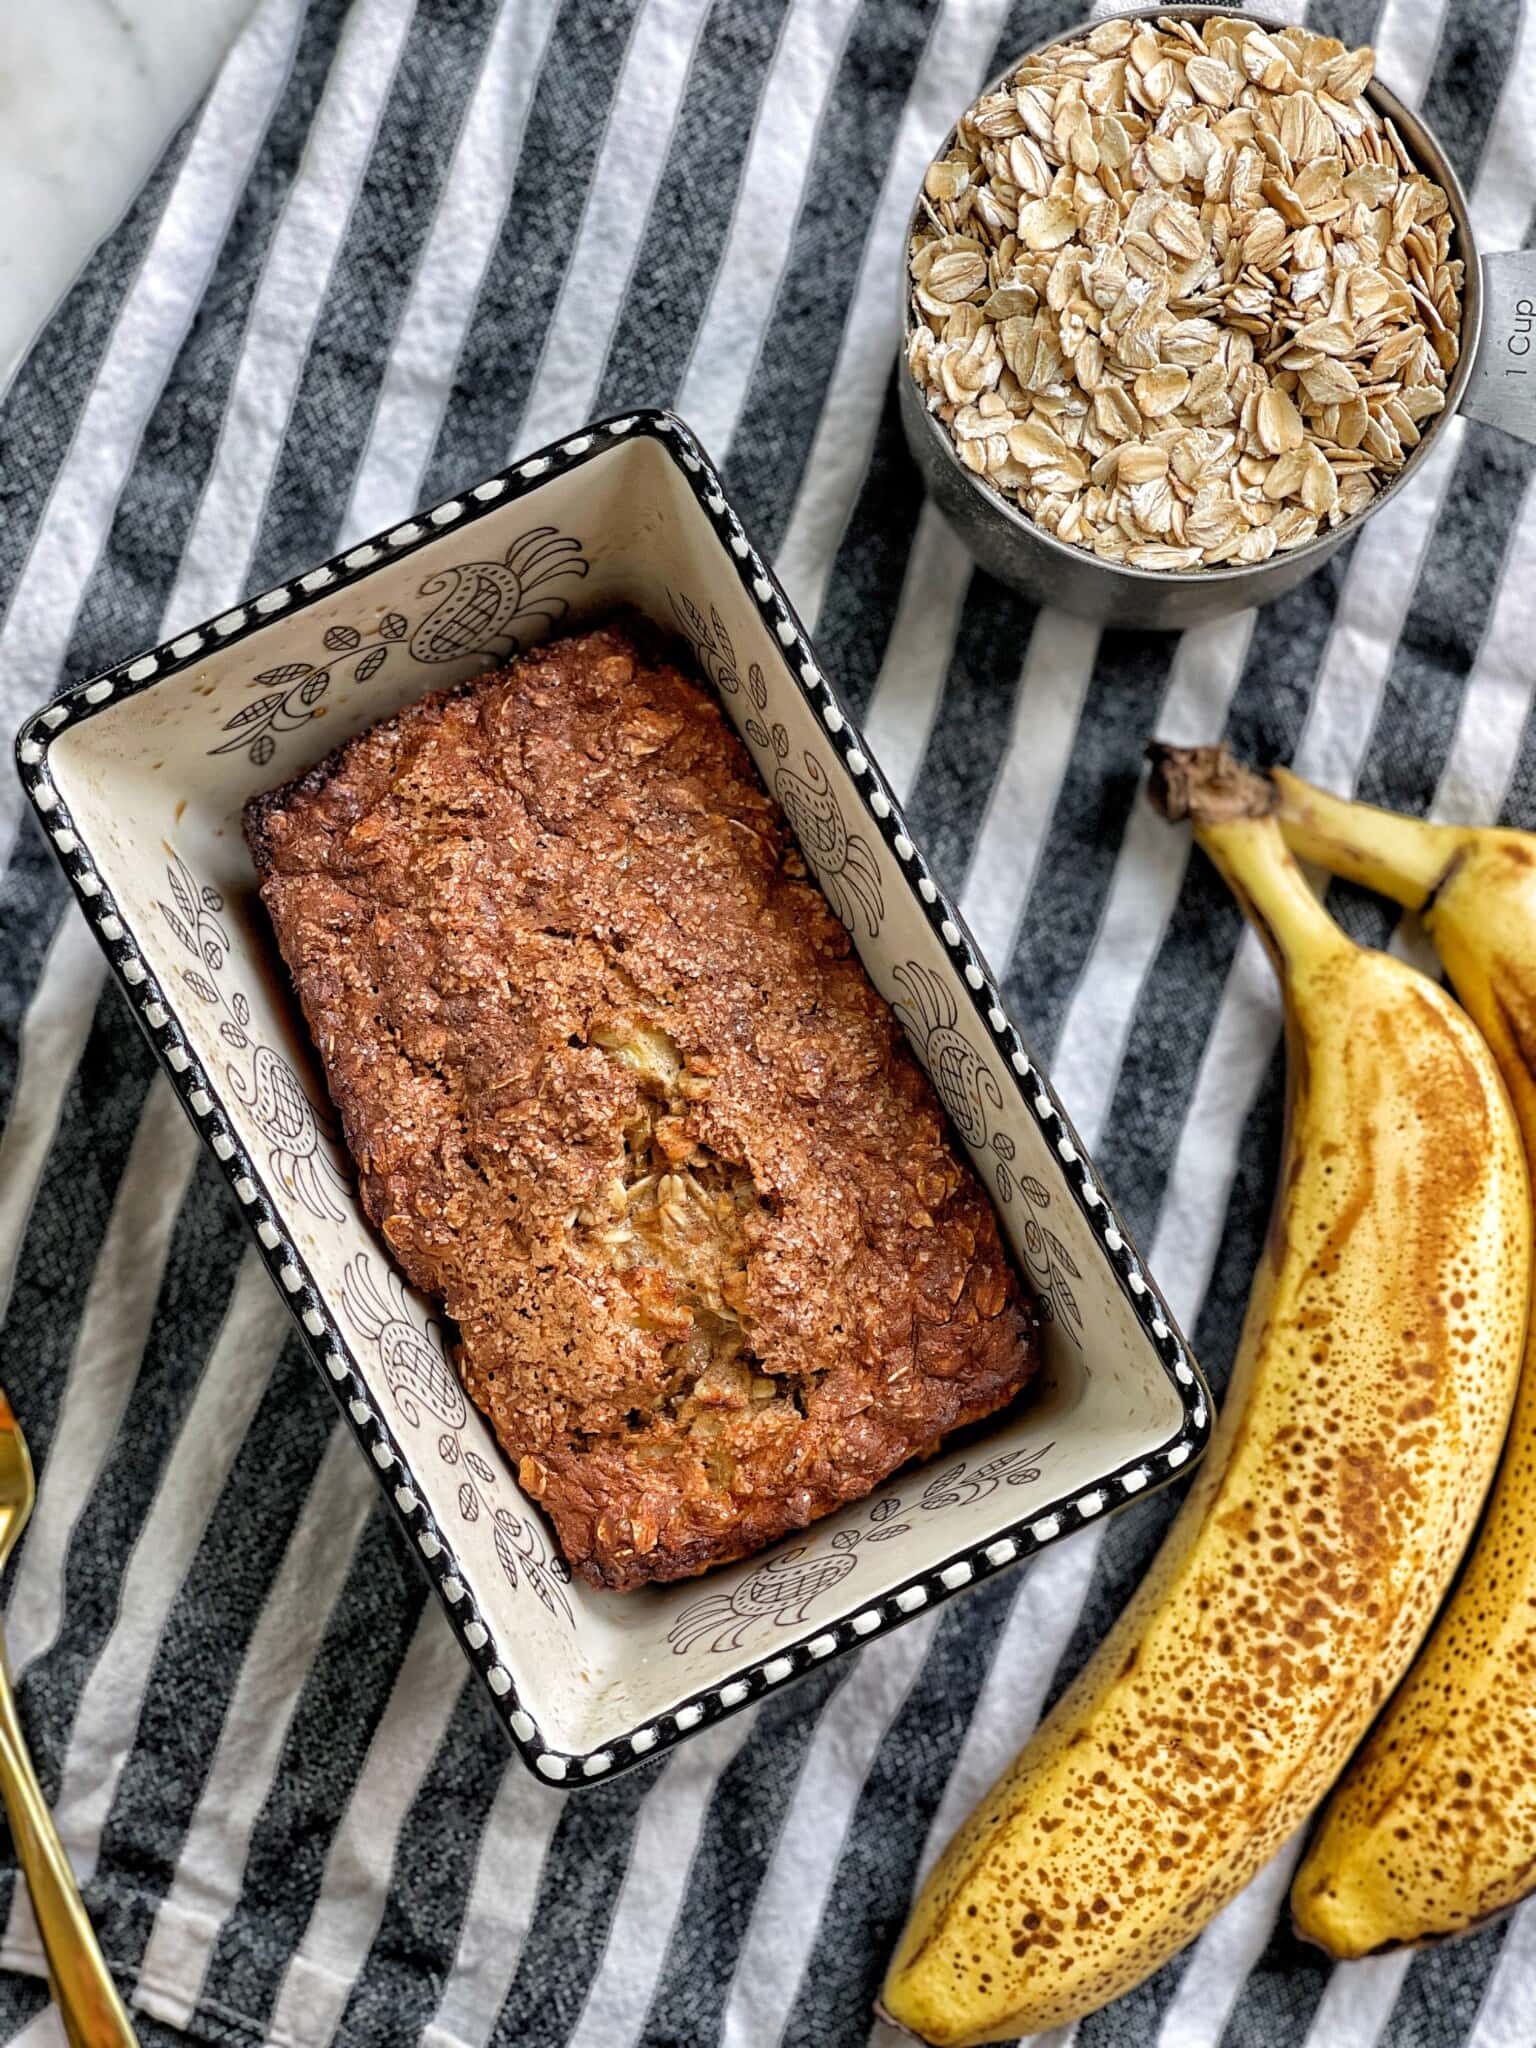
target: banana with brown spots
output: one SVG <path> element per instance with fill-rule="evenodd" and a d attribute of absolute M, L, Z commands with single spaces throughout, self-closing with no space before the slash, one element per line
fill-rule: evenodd
<path fill-rule="evenodd" d="M 1536 1329 L 1533 1325 L 1503 1460 L 1467 1568 L 1416 1663 L 1332 1798 L 1293 1888 L 1293 1911 L 1299 1932 L 1341 1958 L 1457 1933 L 1500 1912 L 1536 1888 Z M 1280 824 L 1298 853 L 1418 910 L 1462 1001 L 1490 1045 L 1513 1100 L 1529 1159 L 1536 1160 L 1536 836 L 1516 831 L 1442 826 L 1340 801 L 1277 769 Z"/>
<path fill-rule="evenodd" d="M 1286 1839 L 1328 1788 L 1412 1657 L 1465 1547 L 1499 1453 L 1525 1338 L 1531 1243 L 1528 1179 L 1510 1102 L 1482 1038 L 1444 992 L 1403 962 L 1355 947 L 1321 907 L 1282 841 L 1269 786 L 1233 767 L 1223 751 L 1155 749 L 1154 793 L 1168 815 L 1188 816 L 1270 951 L 1286 998 L 1289 1098 L 1285 1166 L 1222 1417 L 1209 1454 L 1149 1574 L 1106 1641 L 938 1863 L 901 1940 L 882 1993 L 888 2016 L 934 2044 L 1001 2041 L 1074 2020 L 1127 1990 L 1187 1943 Z"/>

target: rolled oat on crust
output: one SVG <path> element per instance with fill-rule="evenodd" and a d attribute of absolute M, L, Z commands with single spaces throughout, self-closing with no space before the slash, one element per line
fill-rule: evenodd
<path fill-rule="evenodd" d="M 897 1467 L 1010 1400 L 1038 1365 L 1038 1316 L 1002 1249 L 993 1210 L 951 1137 L 935 1098 L 711 695 L 616 626 L 554 641 L 457 691 L 430 696 L 356 738 L 314 771 L 248 805 L 245 828 L 266 904 L 324 1063 L 370 1215 L 411 1280 L 442 1303 L 461 1329 L 461 1373 L 577 1573 L 615 1589 L 686 1576 L 741 1556 L 869 1491 Z"/>

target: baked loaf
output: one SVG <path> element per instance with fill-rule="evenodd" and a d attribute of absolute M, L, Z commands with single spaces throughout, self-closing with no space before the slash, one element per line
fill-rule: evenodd
<path fill-rule="evenodd" d="M 620 1590 L 691 1574 L 743 1555 L 855 1498 L 1018 1392 L 1038 1363 L 1038 1315 L 1003 1252 L 992 1208 L 952 1140 L 937 1101 L 711 695 L 617 626 L 553 642 L 454 692 L 426 697 L 247 809 L 244 825 L 268 911 L 320 1051 L 370 1215 L 407 1274 L 458 1323 L 462 1375 L 578 1574 Z"/>

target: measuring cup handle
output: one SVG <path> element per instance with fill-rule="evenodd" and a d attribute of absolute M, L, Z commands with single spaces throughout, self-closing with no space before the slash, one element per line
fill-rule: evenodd
<path fill-rule="evenodd" d="M 1484 306 L 1481 342 L 1461 399 L 1460 410 L 1466 415 L 1536 445 L 1536 249 L 1482 255 L 1481 259 Z"/>

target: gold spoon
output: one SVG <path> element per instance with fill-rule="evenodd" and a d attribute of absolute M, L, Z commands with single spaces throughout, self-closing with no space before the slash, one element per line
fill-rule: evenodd
<path fill-rule="evenodd" d="M 0 1641 L 0 1785 L 18 1858 L 24 1870 L 48 1965 L 50 1984 L 71 2048 L 137 2048 L 137 2039 L 103 1958 L 70 1866 L 39 1786 L 17 1714 L 9 1673 Z M 0 1390 L 0 1572 L 31 1515 L 36 1493 L 32 1464 L 23 1433 L 4 1394 Z"/>

